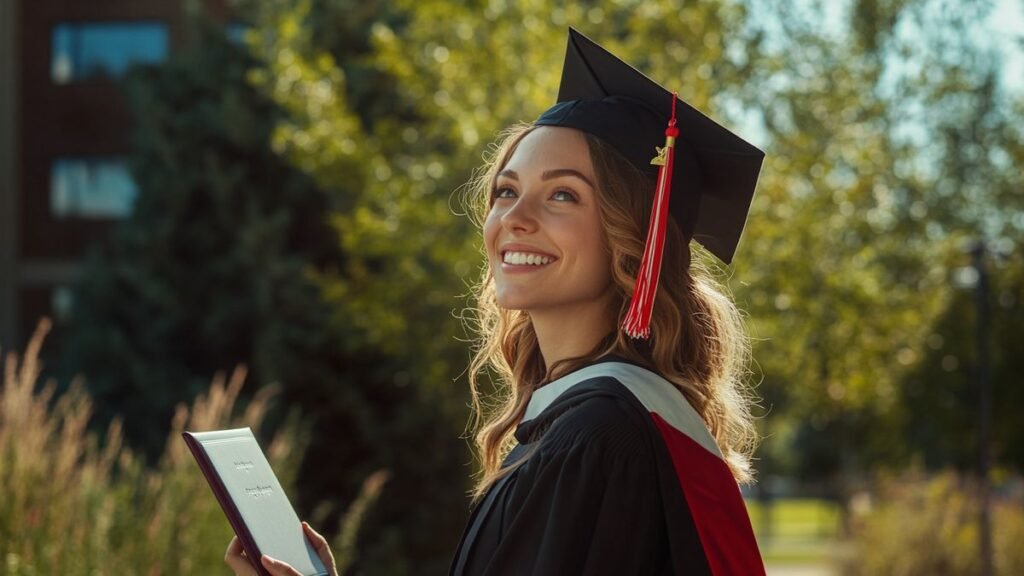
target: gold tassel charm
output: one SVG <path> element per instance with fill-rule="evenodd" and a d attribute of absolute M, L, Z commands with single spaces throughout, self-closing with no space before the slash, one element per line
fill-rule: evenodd
<path fill-rule="evenodd" d="M 668 152 L 670 148 L 674 148 L 676 141 L 676 137 L 672 136 L 667 136 L 665 146 L 663 147 L 656 147 L 657 154 L 650 162 L 651 165 L 662 166 L 666 166 Z"/>
<path fill-rule="evenodd" d="M 663 147 L 656 147 L 657 154 L 650 162 L 651 165 L 662 166 L 666 165 L 667 158 L 668 146 Z"/>

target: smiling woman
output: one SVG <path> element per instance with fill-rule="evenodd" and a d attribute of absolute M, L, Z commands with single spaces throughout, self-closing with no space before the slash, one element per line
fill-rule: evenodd
<path fill-rule="evenodd" d="M 474 216 L 481 227 L 488 265 L 476 292 L 479 340 L 470 374 L 478 426 L 476 441 L 483 468 L 474 491 L 474 509 L 451 566 L 452 575 L 557 574 L 761 574 L 764 569 L 737 483 L 751 480 L 749 460 L 755 441 L 750 410 L 752 399 L 744 384 L 749 348 L 738 310 L 692 258 L 689 242 L 695 239 L 724 262 L 732 260 L 764 155 L 572 29 L 558 102 L 535 122 L 507 129 L 470 192 Z M 487 371 L 498 376 L 503 393 L 498 411 L 485 412 L 476 379 Z"/>

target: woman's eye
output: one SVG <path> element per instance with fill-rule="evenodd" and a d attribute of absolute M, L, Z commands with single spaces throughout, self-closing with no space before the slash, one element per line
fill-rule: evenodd
<path fill-rule="evenodd" d="M 508 187 L 496 187 L 492 192 L 491 199 L 506 198 L 515 198 L 515 191 Z"/>
<path fill-rule="evenodd" d="M 572 192 L 565 190 L 556 190 L 552 195 L 552 199 L 560 201 L 565 201 L 576 202 L 576 197 Z"/>

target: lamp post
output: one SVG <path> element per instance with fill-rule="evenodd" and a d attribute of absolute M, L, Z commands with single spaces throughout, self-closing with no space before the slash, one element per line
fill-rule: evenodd
<path fill-rule="evenodd" d="M 972 265 L 975 272 L 976 336 L 976 364 L 974 374 L 979 396 L 979 427 L 978 454 L 980 523 L 979 538 L 982 572 L 982 576 L 991 576 L 993 572 L 990 506 L 990 496 L 991 488 L 989 474 L 991 463 L 991 441 L 992 395 L 990 373 L 990 349 L 989 342 L 990 324 L 989 293 L 989 279 L 986 263 L 986 247 L 984 241 L 978 240 L 971 245 Z"/>
<path fill-rule="evenodd" d="M 976 240 L 971 242 L 965 251 L 970 252 L 972 259 L 971 266 L 956 269 L 954 276 L 954 284 L 961 288 L 973 288 L 975 292 L 976 328 L 975 343 L 976 347 L 974 377 L 975 385 L 979 393 L 978 424 L 978 458 L 977 462 L 979 486 L 979 552 L 981 556 L 981 576 L 993 576 L 993 559 L 990 505 L 991 488 L 989 474 L 991 463 L 991 441 L 992 395 L 990 376 L 990 356 L 989 335 L 990 331 L 989 278 L 986 262 L 988 250 L 984 241 Z"/>

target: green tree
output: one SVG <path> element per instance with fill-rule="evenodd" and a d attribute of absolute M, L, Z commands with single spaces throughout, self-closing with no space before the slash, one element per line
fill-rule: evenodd
<path fill-rule="evenodd" d="M 322 318 L 328 313 L 310 273 L 339 261 L 342 254 L 323 216 L 334 200 L 270 150 L 267 141 L 277 113 L 273 103 L 245 84 L 244 74 L 253 61 L 216 26 L 195 22 L 191 44 L 161 67 L 137 71 L 125 84 L 135 123 L 130 162 L 140 193 L 131 216 L 116 229 L 112 240 L 93 253 L 77 294 L 75 315 L 64 361 L 69 371 L 84 373 L 104 419 L 121 413 L 129 441 L 153 454 L 161 448 L 175 404 L 192 400 L 214 372 L 247 363 L 256 383 L 281 381 L 295 387 L 339 373 L 304 361 L 305 357 L 321 355 L 325 364 L 345 365 Z"/>
<path fill-rule="evenodd" d="M 840 497 L 873 465 L 903 465 L 920 445 L 905 423 L 922 423 L 923 417 L 904 418 L 920 405 L 908 403 L 907 385 L 934 357 L 927 355 L 934 325 L 956 298 L 950 280 L 953 269 L 964 262 L 960 247 L 965 237 L 984 236 L 1002 245 L 1024 230 L 1019 172 L 1011 167 L 1020 153 L 1021 134 L 1013 120 L 1021 108 L 1000 85 L 998 55 L 983 41 L 989 2 L 966 2 L 946 10 L 927 0 L 884 2 L 852 1 L 838 18 L 835 5 L 809 2 L 800 6 L 749 2 L 764 36 L 764 57 L 754 64 L 742 104 L 767 131 L 769 160 L 754 208 L 736 269 L 737 295 L 747 303 L 758 338 L 754 352 L 764 374 L 763 391 L 776 410 L 765 425 L 781 424 L 783 433 L 769 438 L 769 455 L 795 449 L 789 471 L 828 482 Z M 929 428 L 955 424 L 937 411 Z M 954 325 L 962 343 L 970 326 Z M 933 450 L 944 438 L 931 437 Z"/>
<path fill-rule="evenodd" d="M 977 386 L 976 373 L 978 366 L 976 334 L 977 319 L 976 296 L 973 287 L 963 287 L 949 303 L 928 337 L 922 360 L 905 378 L 900 393 L 902 410 L 899 415 L 900 427 L 909 452 L 931 470 L 951 466 L 970 472 L 977 468 L 980 391 Z M 1018 376 L 1024 368 L 1024 340 L 1017 332 L 1024 323 L 1024 268 L 1018 255 L 1014 261 L 989 261 L 992 284 L 990 292 L 991 328 L 989 336 L 990 375 L 993 393 L 993 429 L 994 463 L 1018 470 L 1024 469 L 1024 455 L 1016 448 L 1024 438 L 1024 426 L 1015 413 L 1024 402 Z"/>
<path fill-rule="evenodd" d="M 992 384 L 994 392 L 993 430 L 996 464 L 1021 469 L 1022 459 L 1011 448 L 1024 434 L 1023 423 L 1010 412 L 1020 399 L 1015 380 L 1024 340 L 1012 327 L 1020 324 L 1020 283 L 1024 268 L 1020 238 L 1024 229 L 1024 201 L 1019 194 L 1024 182 L 1018 167 L 1024 156 L 1024 133 L 1021 128 L 1024 95 L 1005 84 L 1004 51 L 999 45 L 999 35 L 988 27 L 995 7 L 992 2 L 976 1 L 959 3 L 953 10 L 937 10 L 935 1 L 906 2 L 887 41 L 889 50 L 908 54 L 892 76 L 890 93 L 903 95 L 892 116 L 904 119 L 897 140 L 907 152 L 901 171 L 919 174 L 921 201 L 929 216 L 926 233 L 929 238 L 956 237 L 984 240 L 998 255 L 988 264 L 992 273 L 990 351 Z M 944 271 L 950 294 L 927 339 L 917 351 L 923 361 L 903 380 L 900 417 L 908 450 L 932 468 L 952 464 L 962 469 L 977 466 L 979 396 L 975 376 L 978 366 L 974 295 L 969 287 L 956 286 L 956 269 L 970 264 L 968 254 L 960 249 L 936 264 Z"/>
<path fill-rule="evenodd" d="M 825 15 L 812 9 L 800 12 L 764 11 L 758 25 L 764 27 L 764 57 L 752 66 L 743 101 L 767 131 L 769 158 L 736 267 L 737 295 L 750 313 L 756 339 L 755 356 L 764 375 L 762 390 L 775 412 L 765 420 L 769 435 L 778 423 L 792 418 L 789 435 L 771 436 L 768 443 L 784 442 L 798 454 L 789 472 L 827 483 L 839 497 L 848 491 L 847 483 L 878 458 L 898 458 L 892 443 L 882 441 L 895 402 L 899 376 L 914 359 L 910 354 L 927 332 L 927 324 L 942 304 L 944 276 L 929 267 L 928 258 L 949 248 L 942 243 L 928 243 L 922 233 L 926 222 L 909 211 L 914 195 L 892 168 L 897 156 L 887 115 L 889 102 L 875 91 L 883 71 L 880 61 L 851 39 L 851 32 L 841 21 L 836 31 L 827 29 Z"/>

